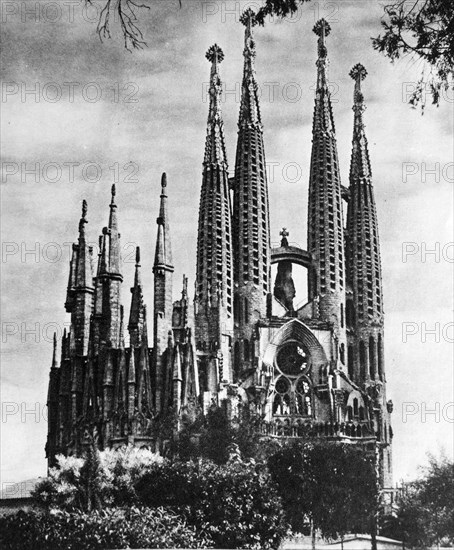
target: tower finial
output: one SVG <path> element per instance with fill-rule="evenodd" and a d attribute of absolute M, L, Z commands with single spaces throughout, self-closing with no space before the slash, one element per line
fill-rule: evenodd
<path fill-rule="evenodd" d="M 167 177 L 165 172 L 162 173 L 161 182 L 161 187 L 163 188 L 167 187 Z"/>
<path fill-rule="evenodd" d="M 84 237 L 85 235 L 85 224 L 88 223 L 86 218 L 87 214 L 87 204 L 86 200 L 82 200 L 82 211 L 81 218 L 79 224 L 79 233 L 80 237 Z"/>
<path fill-rule="evenodd" d="M 314 26 L 313 28 L 313 32 L 317 35 L 318 35 L 322 42 L 323 43 L 324 43 L 324 39 L 330 34 L 331 30 L 331 28 L 328 22 L 323 18 L 319 20 L 318 20 Z"/>
<path fill-rule="evenodd" d="M 240 17 L 240 21 L 244 26 L 249 28 L 257 25 L 256 15 L 254 11 L 250 8 L 248 8 L 242 13 Z"/>
<path fill-rule="evenodd" d="M 113 205 L 115 204 L 116 188 L 115 184 L 113 184 L 111 188 L 111 204 Z"/>
<path fill-rule="evenodd" d="M 215 44 L 210 47 L 206 53 L 206 56 L 207 60 L 216 65 L 217 63 L 221 63 L 222 62 L 224 58 L 224 54 L 221 48 L 215 43 Z"/>
<path fill-rule="evenodd" d="M 318 36 L 318 58 L 316 64 L 318 68 L 317 79 L 317 91 L 327 86 L 326 80 L 327 50 L 325 43 L 325 38 L 330 34 L 331 28 L 329 24 L 326 20 L 322 18 L 316 22 L 313 28 L 313 32 Z"/>
<path fill-rule="evenodd" d="M 140 248 L 138 245 L 136 248 L 136 267 L 140 267 Z"/>
<path fill-rule="evenodd" d="M 351 70 L 349 74 L 352 79 L 355 80 L 354 97 L 354 105 L 353 109 L 363 111 L 365 108 L 363 104 L 363 95 L 361 89 L 361 82 L 367 77 L 367 72 L 365 68 L 362 64 L 358 63 Z"/>

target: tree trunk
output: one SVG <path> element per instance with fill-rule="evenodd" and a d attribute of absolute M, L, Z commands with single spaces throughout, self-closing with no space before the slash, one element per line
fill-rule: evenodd
<path fill-rule="evenodd" d="M 371 550 L 377 550 L 377 530 L 376 519 L 374 515 L 373 524 L 371 530 Z"/>
<path fill-rule="evenodd" d="M 311 536 L 312 546 L 312 550 L 316 550 L 316 531 L 315 529 L 313 520 L 311 520 Z"/>

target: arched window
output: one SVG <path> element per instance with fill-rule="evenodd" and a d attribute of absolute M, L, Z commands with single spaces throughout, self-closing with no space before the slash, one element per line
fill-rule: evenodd
<path fill-rule="evenodd" d="M 359 414 L 358 404 L 358 400 L 359 399 L 355 398 L 353 400 L 353 413 L 354 417 L 357 417 Z"/>
<path fill-rule="evenodd" d="M 341 302 L 340 306 L 340 310 L 341 324 L 341 328 L 345 327 L 344 326 L 344 306 Z"/>
<path fill-rule="evenodd" d="M 295 401 L 296 405 L 296 414 L 304 416 L 312 416 L 312 405 L 310 385 L 305 377 L 300 377 L 296 384 L 296 397 Z"/>
<path fill-rule="evenodd" d="M 291 411 L 290 410 L 290 383 L 288 379 L 284 377 L 279 377 L 275 384 L 275 393 L 273 403 L 273 415 L 289 415 Z"/>
<path fill-rule="evenodd" d="M 238 295 L 235 295 L 234 298 L 234 318 L 235 322 L 239 323 L 240 321 L 240 314 L 239 299 Z"/>
<path fill-rule="evenodd" d="M 244 322 L 247 323 L 249 322 L 249 304 L 247 298 L 244 298 Z"/>
<path fill-rule="evenodd" d="M 383 381 L 383 343 L 382 336 L 383 335 L 379 334 L 378 339 L 378 345 L 377 349 L 378 353 L 378 375 L 381 381 L 382 379 Z"/>
<path fill-rule="evenodd" d="M 240 364 L 241 360 L 240 355 L 240 346 L 238 340 L 234 345 L 234 372 L 237 373 L 240 371 Z"/>
<path fill-rule="evenodd" d="M 312 394 L 310 382 L 305 376 L 298 377 L 295 381 L 281 375 L 275 382 L 275 386 L 273 400 L 273 415 L 278 416 L 286 416 L 290 415 L 303 416 L 312 416 Z"/>
<path fill-rule="evenodd" d="M 340 346 L 340 359 L 343 365 L 344 364 L 345 366 L 345 346 L 343 342 Z"/>
<path fill-rule="evenodd" d="M 246 338 L 244 341 L 244 359 L 245 361 L 249 361 L 250 359 L 250 351 L 249 342 Z"/>
<path fill-rule="evenodd" d="M 352 328 L 355 326 L 356 320 L 355 310 L 353 305 L 353 301 L 351 300 L 347 300 L 346 305 L 346 317 L 347 327 Z"/>
<path fill-rule="evenodd" d="M 365 378 L 366 370 L 366 349 L 364 341 L 361 341 L 359 346 L 360 364 L 360 375 L 362 380 L 366 379 Z"/>
<path fill-rule="evenodd" d="M 371 379 L 375 379 L 375 341 L 373 337 L 374 336 L 370 336 L 369 341 L 369 374 L 371 378 Z"/>
<path fill-rule="evenodd" d="M 354 372 L 354 362 L 353 347 L 352 345 L 348 345 L 348 358 L 347 356 L 348 362 L 348 374 L 351 380 L 352 378 L 353 380 Z"/>

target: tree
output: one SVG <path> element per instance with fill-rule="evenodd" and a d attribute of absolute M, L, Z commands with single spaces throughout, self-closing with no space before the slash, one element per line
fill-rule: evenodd
<path fill-rule="evenodd" d="M 429 465 L 421 469 L 422 477 L 415 481 L 405 484 L 401 490 L 396 517 L 392 518 L 386 518 L 382 531 L 384 535 L 402 540 L 407 548 L 426 548 L 434 544 L 438 545 L 442 542 L 450 545 L 454 544 L 454 464 L 443 455 L 439 458 L 429 455 Z"/>
<path fill-rule="evenodd" d="M 204 458 L 196 462 L 167 461 L 163 464 L 154 466 L 137 481 L 136 487 L 141 503 L 152 508 L 159 506 L 171 510 L 179 516 L 184 517 L 188 525 L 194 527 L 196 532 L 207 535 L 213 541 L 216 548 L 252 548 L 270 550 L 278 547 L 289 531 L 280 499 L 265 467 L 252 461 L 243 461 L 236 452 L 231 452 L 229 461 L 225 464 L 217 464 Z"/>
<path fill-rule="evenodd" d="M 365 454 L 363 449 L 347 444 L 309 440 L 288 443 L 279 451 L 269 458 L 268 463 L 272 478 L 278 487 L 288 519 L 294 531 L 300 531 L 303 524 L 309 520 L 312 526 L 313 546 L 315 545 L 315 530 L 319 530 L 322 536 L 329 539 L 342 538 L 348 533 L 362 531 L 372 532 L 374 524 L 373 519 L 376 512 L 377 492 L 374 463 L 374 457 Z"/>
<path fill-rule="evenodd" d="M 386 56 L 393 62 L 399 58 L 409 56 L 414 60 L 422 61 L 423 65 L 421 76 L 410 99 L 410 104 L 414 107 L 420 104 L 423 112 L 425 105 L 427 91 L 432 97 L 432 103 L 439 106 L 441 93 L 453 88 L 454 66 L 454 12 L 452 3 L 444 0 L 402 0 L 384 6 L 385 15 L 381 23 L 385 33 L 373 39 L 373 47 Z"/>
<path fill-rule="evenodd" d="M 51 469 L 48 476 L 37 485 L 33 493 L 33 497 L 39 506 L 47 510 L 61 510 L 70 512 L 87 511 L 93 504 L 93 499 L 96 493 L 96 506 L 121 506 L 137 504 L 138 500 L 134 488 L 134 483 L 145 470 L 154 464 L 163 462 L 163 458 L 147 450 L 128 445 L 115 450 L 105 450 L 100 452 L 94 467 L 92 459 L 87 456 L 82 458 L 57 456 L 57 467 Z M 89 490 L 88 481 L 92 482 Z"/>
<path fill-rule="evenodd" d="M 0 547 L 4 550 L 102 550 L 110 548 L 209 548 L 213 546 L 212 541 L 205 535 L 199 533 L 192 527 L 188 526 L 182 517 L 162 508 L 151 509 L 128 506 L 124 508 L 114 508 L 101 511 L 79 512 L 56 511 L 52 513 L 44 513 L 33 511 L 25 512 L 21 511 L 13 515 L 0 516 Z"/>
<path fill-rule="evenodd" d="M 429 455 L 429 465 L 422 469 L 425 477 L 419 482 L 419 492 L 418 496 L 423 509 L 427 510 L 430 519 L 428 532 L 432 541 L 439 545 L 442 538 L 447 538 L 451 543 L 454 542 L 454 463 L 443 455 L 438 459 L 432 455 Z"/>

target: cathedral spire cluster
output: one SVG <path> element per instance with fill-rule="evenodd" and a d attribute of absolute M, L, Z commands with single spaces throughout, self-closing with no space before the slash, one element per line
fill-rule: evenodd
<path fill-rule="evenodd" d="M 244 27 L 242 78 L 234 172 L 229 174 L 225 129 L 223 120 L 221 67 L 225 52 L 215 43 L 205 54 L 210 65 L 207 120 L 199 204 L 194 299 L 188 291 L 188 278 L 183 276 L 181 298 L 174 301 L 173 279 L 175 267 L 172 251 L 169 194 L 174 184 L 162 173 L 159 197 L 153 197 L 158 211 L 152 271 L 154 286 L 152 315 L 148 315 L 143 289 L 141 249 L 137 247 L 127 326 L 121 299 L 123 276 L 116 187 L 112 185 L 108 224 L 100 235 L 96 272 L 88 235 L 87 203 L 83 201 L 77 242 L 73 244 L 65 307 L 71 318 L 70 330 L 63 335 L 60 361 L 54 344 L 48 394 L 49 425 L 46 451 L 51 466 L 57 453 L 80 454 L 93 431 L 97 431 L 100 448 L 115 447 L 128 443 L 165 452 L 173 436 L 159 430 L 164 425 L 174 425 L 176 432 L 200 411 L 205 413 L 214 405 L 222 407 L 234 422 L 247 412 L 259 415 L 261 437 L 322 437 L 358 445 L 367 452 L 378 449 L 382 487 L 391 484 L 392 402 L 386 401 L 384 361 L 384 319 L 379 237 L 370 158 L 363 117 L 366 106 L 362 87 L 367 71 L 359 62 L 349 73 L 353 80 L 353 135 L 348 188 L 341 185 L 335 123 L 328 76 L 328 39 L 332 29 L 323 18 L 312 28 L 317 37 L 316 80 L 308 192 L 307 251 L 289 241 L 289 231 L 283 227 L 279 247 L 271 246 L 269 199 L 263 125 L 256 69 L 255 13 L 248 8 L 239 19 Z M 294 277 L 294 264 L 307 270 L 307 302 L 301 301 L 301 285 Z M 301 229 L 304 220 L 297 216 L 290 231 Z M 149 342 L 147 319 L 152 323 Z"/>

